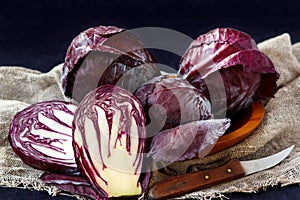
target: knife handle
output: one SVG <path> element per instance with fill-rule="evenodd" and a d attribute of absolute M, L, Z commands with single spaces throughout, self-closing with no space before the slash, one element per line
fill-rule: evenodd
<path fill-rule="evenodd" d="M 240 178 L 244 176 L 245 172 L 238 159 L 232 159 L 228 163 L 224 165 L 219 167 L 181 175 L 166 179 L 160 182 L 151 188 L 150 189 L 147 196 L 149 200 L 162 200 L 175 197 L 191 192 L 225 182 Z"/>

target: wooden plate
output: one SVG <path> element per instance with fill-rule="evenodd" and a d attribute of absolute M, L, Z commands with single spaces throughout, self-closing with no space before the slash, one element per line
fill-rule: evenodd
<path fill-rule="evenodd" d="M 250 135 L 257 127 L 261 122 L 263 118 L 264 114 L 264 107 L 262 103 L 260 102 L 254 102 L 250 108 L 241 113 L 236 114 L 235 116 L 231 117 L 231 125 L 230 127 L 225 134 L 221 137 L 219 139 L 209 154 L 210 155 L 216 153 L 220 151 L 228 148 L 242 141 Z"/>

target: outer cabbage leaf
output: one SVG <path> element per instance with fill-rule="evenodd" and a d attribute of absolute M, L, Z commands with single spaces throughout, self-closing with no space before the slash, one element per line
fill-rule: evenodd
<path fill-rule="evenodd" d="M 230 119 L 211 119 L 209 120 L 205 120 L 195 121 L 187 124 L 181 125 L 171 129 L 168 129 L 159 133 L 153 137 L 151 145 L 149 154 L 148 155 L 152 157 L 154 161 L 158 162 L 162 161 L 170 163 L 177 161 L 181 161 L 198 157 L 203 157 L 207 155 L 213 147 L 217 141 L 219 137 L 223 135 L 230 125 Z"/>
<path fill-rule="evenodd" d="M 48 185 L 53 185 L 62 190 L 74 194 L 88 197 L 92 198 L 96 200 L 108 200 L 107 195 L 103 192 L 99 192 L 93 189 L 93 188 L 89 182 L 83 177 L 77 176 L 73 176 L 60 174 L 48 173 L 44 173 L 40 178 L 43 182 L 44 183 Z"/>

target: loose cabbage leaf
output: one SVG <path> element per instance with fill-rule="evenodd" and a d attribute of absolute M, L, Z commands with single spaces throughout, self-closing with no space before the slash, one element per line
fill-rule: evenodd
<path fill-rule="evenodd" d="M 219 137 L 223 135 L 230 125 L 230 119 L 211 119 L 209 120 L 205 120 L 195 121 L 187 124 L 181 125 L 171 129 L 168 129 L 159 133 L 153 137 L 150 149 L 148 156 L 153 158 L 154 162 L 158 162 L 162 161 L 170 163 L 177 161 L 181 161 L 191 159 L 197 157 L 203 157 L 207 155 L 213 147 L 217 141 Z"/>

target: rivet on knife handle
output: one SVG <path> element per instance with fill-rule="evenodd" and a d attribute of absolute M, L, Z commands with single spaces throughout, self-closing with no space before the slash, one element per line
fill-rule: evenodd
<path fill-rule="evenodd" d="M 215 168 L 182 175 L 176 176 L 172 178 L 168 179 L 157 184 L 149 190 L 148 195 L 148 199 L 158 200 L 158 199 L 162 200 L 182 195 L 186 193 L 194 191 L 215 185 L 224 182 L 236 179 L 244 176 L 245 172 L 239 161 L 236 159 L 230 161 L 226 164 L 220 167 Z"/>

